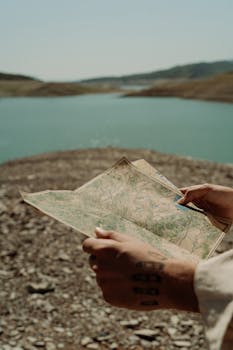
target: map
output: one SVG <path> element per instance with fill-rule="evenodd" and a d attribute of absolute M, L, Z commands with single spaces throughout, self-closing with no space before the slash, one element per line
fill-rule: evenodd
<path fill-rule="evenodd" d="M 229 226 L 225 221 L 218 218 L 214 218 L 194 206 L 181 206 L 176 202 L 182 195 L 178 188 L 143 159 L 132 163 L 125 156 L 109 169 L 74 191 L 62 190 L 31 193 L 21 193 L 25 202 L 38 209 L 42 212 L 83 234 L 90 237 L 94 235 L 95 227 L 101 227 L 106 230 L 113 230 L 137 237 L 155 247 L 167 256 L 197 261 L 201 258 L 206 258 L 210 257 L 222 239 Z"/>

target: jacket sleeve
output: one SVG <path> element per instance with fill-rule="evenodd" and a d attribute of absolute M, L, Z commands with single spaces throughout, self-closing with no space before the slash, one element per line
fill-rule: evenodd
<path fill-rule="evenodd" d="M 224 350 L 233 349 L 233 271 L 233 248 L 232 250 L 205 261 L 201 261 L 196 268 L 194 284 L 195 284 L 195 290 L 199 303 L 199 307 L 204 321 L 207 341 L 209 345 L 209 350 Z"/>

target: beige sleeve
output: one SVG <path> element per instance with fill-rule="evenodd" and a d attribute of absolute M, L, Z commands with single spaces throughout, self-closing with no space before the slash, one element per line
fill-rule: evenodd
<path fill-rule="evenodd" d="M 233 249 L 225 253 L 205 261 L 200 262 L 197 267 L 195 275 L 195 291 L 198 298 L 200 311 L 202 315 L 205 324 L 206 336 L 210 350 L 222 350 L 233 349 L 233 268 Z"/>

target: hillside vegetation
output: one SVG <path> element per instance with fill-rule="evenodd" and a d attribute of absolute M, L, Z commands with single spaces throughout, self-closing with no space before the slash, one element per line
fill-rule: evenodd
<path fill-rule="evenodd" d="M 145 84 L 151 84 L 155 81 L 161 79 L 197 79 L 209 77 L 218 74 L 230 71 L 233 71 L 233 60 L 227 61 L 226 59 L 225 61 L 207 62 L 194 63 L 194 64 L 179 65 L 168 69 L 155 71 L 147 73 L 128 75 L 117 77 L 112 76 L 108 77 L 103 77 L 92 79 L 84 80 L 81 82 L 90 83 L 113 83 L 121 85 L 128 85 L 132 84 L 136 85 Z"/>
<path fill-rule="evenodd" d="M 124 96 L 137 97 L 143 96 L 150 97 L 178 97 L 192 99 L 210 100 L 226 102 L 233 102 L 233 71 L 231 72 L 215 76 L 210 78 L 190 81 L 180 82 L 167 82 L 150 88 L 135 92 L 130 93 Z"/>
<path fill-rule="evenodd" d="M 32 77 L 24 75 L 18 74 L 2 73 L 0 71 L 0 82 L 1 80 L 8 81 L 23 81 L 21 80 L 26 81 L 24 80 L 29 81 L 39 81 L 39 79 Z"/>

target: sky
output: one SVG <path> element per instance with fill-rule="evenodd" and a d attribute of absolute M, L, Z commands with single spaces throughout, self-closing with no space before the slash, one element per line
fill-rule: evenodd
<path fill-rule="evenodd" d="M 233 59 L 233 0 L 90 0 L 0 0 L 0 71 L 5 72 L 26 74 L 50 81 L 78 80 L 91 77 L 104 76 L 115 76 L 126 74 L 146 72 L 168 68 L 174 65 L 204 61 L 212 61 L 226 59 Z"/>

